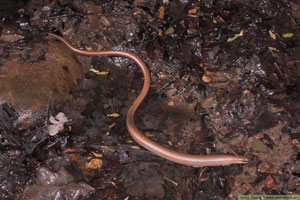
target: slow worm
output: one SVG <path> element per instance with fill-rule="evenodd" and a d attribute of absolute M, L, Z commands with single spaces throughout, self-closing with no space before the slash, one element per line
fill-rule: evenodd
<path fill-rule="evenodd" d="M 168 160 L 181 164 L 195 167 L 212 166 L 217 166 L 235 164 L 244 164 L 248 162 L 247 158 L 241 156 L 225 155 L 193 155 L 176 152 L 154 142 L 147 137 L 142 134 L 136 126 L 134 119 L 135 112 L 144 99 L 148 92 L 150 84 L 150 77 L 148 69 L 144 62 L 137 56 L 131 53 L 124 51 L 115 50 L 107 51 L 87 51 L 78 49 L 74 47 L 63 38 L 55 34 L 49 33 L 49 35 L 57 39 L 63 43 L 71 50 L 76 53 L 80 55 L 91 56 L 117 56 L 124 57 L 128 58 L 132 60 L 139 66 L 143 73 L 144 78 L 144 82 L 143 87 L 140 93 L 129 109 L 127 114 L 126 119 L 127 128 L 130 134 L 135 141 L 142 146 L 155 154 Z"/>

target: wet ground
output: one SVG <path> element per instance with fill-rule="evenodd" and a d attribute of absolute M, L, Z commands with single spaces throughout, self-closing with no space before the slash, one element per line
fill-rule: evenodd
<path fill-rule="evenodd" d="M 239 194 L 300 194 L 300 101 L 300 1 L 273 0 L 183 1 L 149 1 L 145 0 L 125 1 L 98 0 L 84 1 L 69 0 L 27 1 L 0 1 L 0 142 L 0 187 L 0 199 L 215 199 L 237 199 Z M 173 150 L 193 154 L 233 154 L 246 156 L 250 162 L 244 165 L 195 168 L 172 163 L 152 154 L 135 143 L 128 133 L 125 122 L 127 110 L 141 89 L 143 81 L 141 72 L 135 64 L 127 59 L 116 57 L 84 57 L 74 55 L 60 43 L 47 37 L 48 32 L 58 33 L 78 48 L 95 51 L 112 49 L 130 51 L 143 59 L 151 72 L 151 86 L 148 96 L 136 114 L 137 126 L 151 139 Z"/>

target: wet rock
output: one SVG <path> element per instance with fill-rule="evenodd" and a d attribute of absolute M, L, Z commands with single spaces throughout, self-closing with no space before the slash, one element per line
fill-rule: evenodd
<path fill-rule="evenodd" d="M 46 46 L 38 47 L 42 49 L 46 48 L 47 52 L 45 56 L 45 60 L 41 60 L 28 63 L 17 59 L 13 56 L 10 57 L 3 62 L 3 65 L 0 69 L 0 83 L 1 87 L 0 94 L 0 103 L 8 102 L 16 111 L 20 116 L 15 125 L 20 128 L 27 128 L 35 124 L 35 120 L 42 118 L 42 113 L 37 112 L 46 107 L 50 93 L 51 93 L 51 104 L 54 104 L 65 101 L 69 99 L 69 90 L 83 75 L 84 70 L 81 64 L 67 48 L 63 44 L 49 39 Z M 33 49 L 38 48 L 34 45 Z"/>
<path fill-rule="evenodd" d="M 13 126 L 13 121 L 17 119 L 18 117 L 18 115 L 15 111 L 9 104 L 5 103 L 1 105 L 0 106 L 0 129 L 2 128 L 11 129 Z"/>
<path fill-rule="evenodd" d="M 83 182 L 76 182 L 72 175 L 64 168 L 62 168 L 56 172 L 52 171 L 45 167 L 40 167 L 37 171 L 37 177 L 36 184 L 30 185 L 25 191 L 22 196 L 22 199 L 30 199 L 34 200 L 47 199 L 79 199 L 83 197 L 88 197 L 89 193 L 95 190 L 91 186 Z"/>

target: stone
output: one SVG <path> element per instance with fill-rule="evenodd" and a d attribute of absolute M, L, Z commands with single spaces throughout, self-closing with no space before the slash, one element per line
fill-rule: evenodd
<path fill-rule="evenodd" d="M 77 59 L 72 52 L 61 43 L 53 40 L 50 40 L 42 44 L 37 44 L 33 45 L 33 52 L 35 48 L 47 49 L 46 52 L 45 57 L 33 62 L 25 62 L 21 59 L 17 59 L 16 55 L 12 55 L 3 61 L 0 70 L 0 104 L 9 103 L 16 111 L 20 116 L 14 125 L 20 129 L 25 129 L 35 125 L 35 121 L 41 118 L 45 118 L 45 113 L 37 112 L 42 108 L 46 108 L 47 106 L 50 93 L 51 93 L 51 105 L 63 102 L 69 99 L 69 91 L 72 86 L 76 84 L 77 80 L 83 77 L 85 71 L 81 63 Z"/>

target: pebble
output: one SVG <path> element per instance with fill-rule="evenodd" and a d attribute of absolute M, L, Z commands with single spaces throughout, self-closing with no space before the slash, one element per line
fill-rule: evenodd
<path fill-rule="evenodd" d="M 263 161 L 260 166 L 259 165 L 258 171 L 263 173 L 268 171 L 273 168 L 273 166 L 270 162 L 266 161 Z"/>
<path fill-rule="evenodd" d="M 168 106 L 172 107 L 176 104 L 172 101 L 170 101 L 169 103 L 168 101 Z"/>
<path fill-rule="evenodd" d="M 273 188 L 276 184 L 274 178 L 270 175 L 268 175 L 265 180 L 264 182 L 265 186 L 269 188 Z"/>
<path fill-rule="evenodd" d="M 206 83 L 210 83 L 212 81 L 211 77 L 207 76 L 208 75 L 203 75 L 202 77 L 202 81 Z"/>
<path fill-rule="evenodd" d="M 89 14 L 88 17 L 90 23 L 94 23 L 94 24 L 99 22 L 101 18 L 102 17 L 98 15 L 100 15 L 104 12 L 103 11 L 102 7 L 93 5 L 89 5 L 87 8 L 86 12 Z"/>

